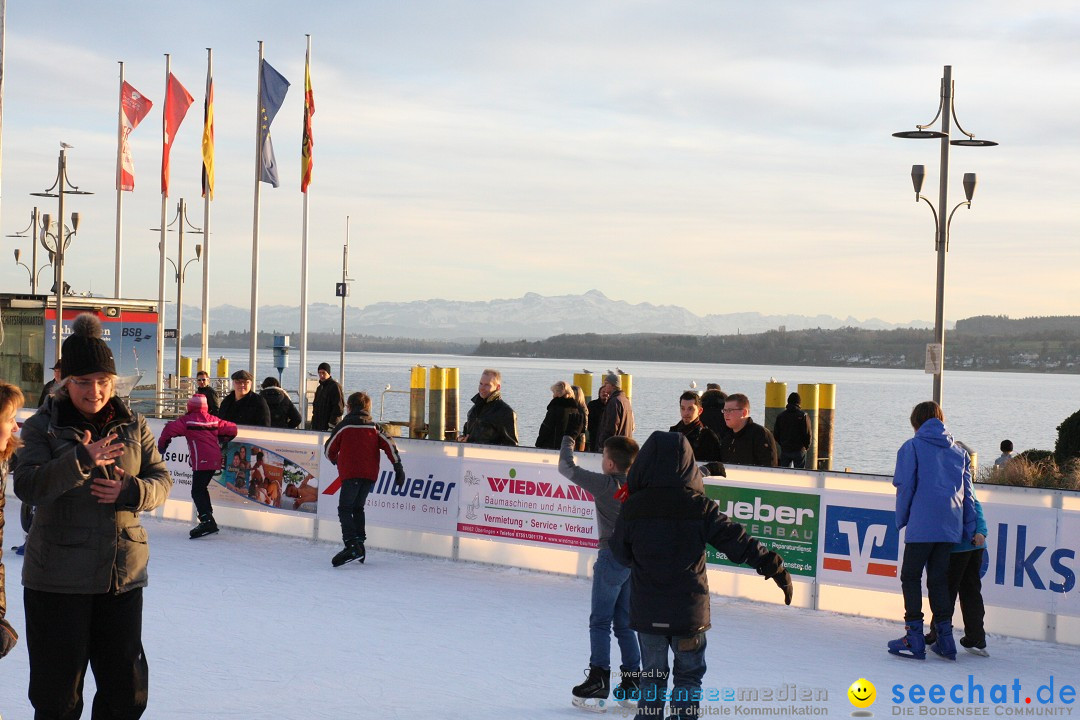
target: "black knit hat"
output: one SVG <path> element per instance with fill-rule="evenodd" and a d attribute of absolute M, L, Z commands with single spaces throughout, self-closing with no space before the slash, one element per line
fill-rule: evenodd
<path fill-rule="evenodd" d="M 317 371 L 318 370 L 324 371 L 332 375 L 332 370 L 331 365 L 327 362 L 323 362 L 318 365 Z"/>
<path fill-rule="evenodd" d="M 230 376 L 233 381 L 241 380 L 243 381 L 254 382 L 254 379 L 252 375 L 249 371 L 241 369 L 236 371 Z"/>
<path fill-rule="evenodd" d="M 88 375 L 101 372 L 113 375 L 117 373 L 113 355 L 108 345 L 102 338 L 102 330 L 101 321 L 94 315 L 85 313 L 78 316 L 72 323 L 72 334 L 62 343 L 61 362 L 61 377 Z"/>

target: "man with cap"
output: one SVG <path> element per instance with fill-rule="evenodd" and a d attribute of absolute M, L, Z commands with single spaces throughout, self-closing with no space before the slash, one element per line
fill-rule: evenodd
<path fill-rule="evenodd" d="M 173 484 L 144 417 L 131 411 L 115 394 L 116 366 L 96 315 L 84 314 L 76 318 L 62 348 L 61 378 L 49 402 L 23 424 L 14 488 L 19 499 L 37 508 L 29 534 L 22 578 L 30 674 L 28 695 L 38 717 L 61 718 L 80 717 L 83 705 L 82 690 L 88 662 L 95 676 L 94 717 L 140 718 L 146 707 L 148 694 L 148 667 L 142 641 L 142 588 L 147 585 L 148 535 L 138 515 L 163 505 Z"/>
<path fill-rule="evenodd" d="M 47 398 L 51 393 L 56 384 L 61 378 L 61 361 L 57 360 L 54 364 L 53 369 L 53 379 L 52 379 L 46 383 L 39 397 L 38 403 L 38 407 L 42 406 Z"/>
<path fill-rule="evenodd" d="M 318 367 L 319 386 L 316 390 L 312 405 L 312 412 L 311 429 L 317 431 L 328 431 L 340 421 L 344 410 L 344 398 L 342 386 L 331 375 L 331 367 L 329 363 L 323 361 Z"/>
<path fill-rule="evenodd" d="M 621 379 L 619 374 L 610 372 L 605 375 L 601 391 L 608 392 L 608 398 L 597 434 L 596 446 L 602 449 L 607 438 L 617 436 L 623 436 L 633 439 L 634 417 L 630 400 L 621 389 Z"/>
<path fill-rule="evenodd" d="M 259 394 L 252 392 L 253 384 L 253 376 L 247 370 L 238 370 L 231 375 L 233 386 L 233 392 L 225 396 L 222 400 L 217 414 L 221 419 L 229 421 L 238 425 L 248 425 L 266 427 L 270 427 L 271 423 L 269 407 L 266 402 Z"/>
<path fill-rule="evenodd" d="M 779 459 L 779 467 L 793 467 L 797 469 L 805 469 L 806 453 L 810 446 L 812 438 L 811 422 L 808 414 L 801 409 L 801 396 L 796 391 L 788 395 L 786 409 L 776 417 L 773 429 L 773 435 L 780 448 Z"/>

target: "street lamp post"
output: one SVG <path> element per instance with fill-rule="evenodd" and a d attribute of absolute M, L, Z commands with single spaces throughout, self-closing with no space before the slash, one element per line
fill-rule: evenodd
<path fill-rule="evenodd" d="M 187 216 L 187 206 L 185 201 L 182 197 L 177 204 L 177 213 L 172 222 L 167 225 L 165 229 L 171 229 L 175 224 L 178 235 L 178 261 L 174 262 L 166 256 L 166 260 L 173 266 L 177 287 L 176 341 L 175 376 L 179 382 L 181 361 L 183 284 L 186 276 L 186 269 L 189 264 L 200 260 L 203 246 L 196 244 L 196 257 L 184 263 L 183 257 L 185 225 L 189 227 L 190 234 L 202 234 L 202 230 L 191 223 Z M 156 228 L 151 231 L 160 232 L 161 228 Z"/>
<path fill-rule="evenodd" d="M 343 254 L 342 281 L 338 289 L 338 293 L 341 297 L 341 345 L 339 367 L 339 376 L 338 380 L 344 389 L 345 377 L 345 354 L 346 344 L 345 333 L 346 311 L 346 299 L 349 293 L 349 284 L 352 279 L 348 277 L 349 228 L 350 219 L 347 215 L 346 222 L 346 237 L 343 249 Z"/>
<path fill-rule="evenodd" d="M 55 360 L 59 360 L 61 356 L 63 337 L 63 306 L 64 284 L 63 276 L 65 251 L 71 237 L 77 233 L 80 219 L 79 213 L 71 213 L 72 229 L 70 234 L 66 233 L 63 226 L 65 205 L 65 196 L 70 194 L 81 195 L 94 194 L 80 189 L 68 180 L 66 169 L 66 150 L 73 147 L 61 141 L 57 175 L 52 186 L 43 192 L 30 193 L 32 196 L 58 198 L 58 213 L 54 267 L 55 271 L 56 319 Z M 48 228 L 50 224 L 49 215 L 45 214 L 43 221 L 44 227 L 43 233 L 47 236 Z"/>
<path fill-rule="evenodd" d="M 53 258 L 53 253 L 49 252 L 49 263 L 38 267 L 38 254 L 37 249 L 41 230 L 39 209 L 34 207 L 31 214 L 31 220 L 29 226 L 18 232 L 7 235 L 7 237 L 18 238 L 27 238 L 26 233 L 30 233 L 32 255 L 30 267 L 20 262 L 21 250 L 15 249 L 15 262 L 27 269 L 30 275 L 31 293 L 37 295 L 38 279 L 41 271 L 52 264 Z"/>
<path fill-rule="evenodd" d="M 960 126 L 955 114 L 952 67 L 947 65 L 944 69 L 941 85 L 938 113 L 927 125 L 916 125 L 916 130 L 893 133 L 894 137 L 909 139 L 940 139 L 939 182 L 939 196 L 936 208 L 930 200 L 920 194 L 925 174 L 925 166 L 913 165 L 911 175 L 917 202 L 924 201 L 930 206 L 935 222 L 935 248 L 937 255 L 935 324 L 935 342 L 928 349 L 928 360 L 933 358 L 933 400 L 940 405 L 942 401 L 942 387 L 945 362 L 944 293 L 946 259 L 952 215 L 962 206 L 970 207 L 977 181 L 975 173 L 964 173 L 964 184 L 966 201 L 958 204 L 946 215 L 948 204 L 949 156 L 951 146 L 986 147 L 998 145 L 993 141 L 976 139 L 973 133 L 969 133 Z M 950 140 L 951 123 L 955 123 L 957 128 L 966 138 Z M 928 130 L 941 118 L 941 131 Z"/>

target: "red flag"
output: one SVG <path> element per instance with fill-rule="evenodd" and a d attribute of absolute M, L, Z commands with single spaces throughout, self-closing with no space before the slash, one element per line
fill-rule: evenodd
<path fill-rule="evenodd" d="M 123 191 L 132 191 L 134 187 L 134 168 L 128 138 L 130 134 L 146 116 L 152 107 L 152 102 L 125 81 L 122 86 L 120 98 L 122 125 L 122 131 L 120 144 L 121 166 L 120 175 L 117 179 L 117 189 Z"/>
<path fill-rule="evenodd" d="M 194 99 L 171 72 L 168 78 L 163 115 L 163 146 L 161 170 L 161 189 L 163 195 L 168 196 L 169 176 L 169 165 L 171 146 L 177 131 Z"/>
<path fill-rule="evenodd" d="M 313 164 L 312 149 L 313 144 L 312 131 L 312 117 L 315 111 L 315 107 L 310 76 L 310 61 L 308 57 L 305 69 L 305 103 L 304 122 L 302 142 L 302 169 L 301 190 L 305 194 L 311 181 Z"/>

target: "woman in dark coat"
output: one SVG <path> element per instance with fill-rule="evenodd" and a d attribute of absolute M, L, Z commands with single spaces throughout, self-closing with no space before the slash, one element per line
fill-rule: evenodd
<path fill-rule="evenodd" d="M 578 403 L 574 396 L 570 385 L 564 381 L 558 381 L 551 387 L 553 399 L 549 402 L 544 420 L 541 425 L 535 445 L 537 448 L 552 449 L 559 449 L 570 416 L 581 413 Z"/>

